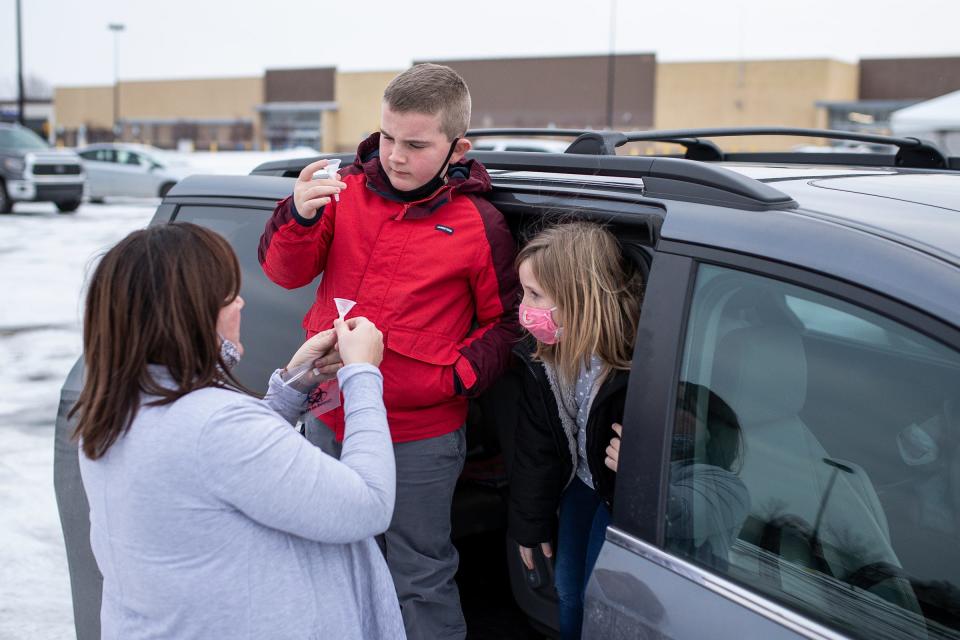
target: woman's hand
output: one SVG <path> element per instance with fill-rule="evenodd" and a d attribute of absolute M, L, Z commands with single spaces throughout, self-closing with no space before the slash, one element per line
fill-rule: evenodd
<path fill-rule="evenodd" d="M 520 555 L 522 562 L 528 570 L 534 570 L 534 548 L 519 545 Z M 552 546 L 548 541 L 540 544 L 541 551 L 546 558 L 552 558 Z"/>
<path fill-rule="evenodd" d="M 383 352 L 383 336 L 373 323 L 363 317 L 359 317 L 346 320 L 335 320 L 334 327 L 336 332 L 339 352 L 344 365 L 359 363 L 368 363 L 378 367 L 382 360 Z"/>
<path fill-rule="evenodd" d="M 337 335 L 333 329 L 318 333 L 306 341 L 293 356 L 286 367 L 286 371 L 291 372 L 304 366 L 311 365 L 311 369 L 299 379 L 299 387 L 307 388 L 334 377 L 339 369 L 343 366 L 340 355 L 336 348 Z"/>
<path fill-rule="evenodd" d="M 617 434 L 617 437 L 612 438 L 609 445 L 606 449 L 606 456 L 604 462 L 606 466 L 615 472 L 617 472 L 618 466 L 620 442 L 620 437 L 622 434 L 622 426 L 617 423 L 613 423 L 612 426 L 613 431 Z"/>

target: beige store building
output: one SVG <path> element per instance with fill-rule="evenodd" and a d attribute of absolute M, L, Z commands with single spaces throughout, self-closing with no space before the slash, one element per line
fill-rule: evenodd
<path fill-rule="evenodd" d="M 348 152 L 356 149 L 358 143 L 372 133 L 379 129 L 381 104 L 383 93 L 389 83 L 401 70 L 390 71 L 354 72 L 338 73 L 335 82 L 338 110 L 329 114 L 329 119 L 324 122 L 324 151 Z"/>
<path fill-rule="evenodd" d="M 326 152 L 351 150 L 368 134 L 378 129 L 382 90 L 399 71 L 343 72 L 328 68 L 267 70 L 262 77 L 159 81 L 120 82 L 118 98 L 123 139 L 172 148 L 187 141 L 198 149 L 265 149 L 306 145 Z M 770 125 L 823 128 L 828 122 L 824 103 L 857 100 L 860 88 L 859 65 L 825 59 L 803 60 L 658 63 L 652 54 L 618 55 L 613 115 L 619 128 L 627 130 Z M 607 120 L 607 61 L 605 55 L 561 58 L 445 61 L 464 73 L 474 92 L 474 126 L 602 127 Z M 56 135 L 63 145 L 111 138 L 113 87 L 57 88 L 54 98 Z M 809 141 L 793 139 L 750 138 L 724 141 L 724 148 L 741 151 L 789 148 Z"/>
<path fill-rule="evenodd" d="M 140 142 L 173 149 L 183 140 L 199 149 L 249 149 L 254 147 L 259 139 L 259 120 L 256 108 L 263 100 L 263 78 L 259 77 L 119 82 L 116 100 L 122 141 Z M 54 129 L 60 142 L 70 145 L 76 144 L 84 138 L 89 142 L 112 139 L 114 93 L 112 86 L 95 87 L 57 88 L 54 93 L 55 117 Z"/>
<path fill-rule="evenodd" d="M 692 62 L 658 63 L 655 87 L 655 107 L 654 128 L 661 129 L 712 127 L 776 126 L 823 128 L 828 124 L 826 110 L 816 104 L 820 101 L 848 101 L 857 99 L 859 84 L 859 69 L 857 65 L 828 59 L 807 60 Z M 731 151 L 785 150 L 811 141 L 800 138 L 753 137 L 720 141 L 721 147 Z"/>
<path fill-rule="evenodd" d="M 119 82 L 117 98 L 121 139 L 165 148 L 190 147 L 200 150 L 268 149 L 307 146 L 329 152 L 355 149 L 358 141 L 378 128 L 382 93 L 397 71 L 338 73 L 332 68 L 268 70 L 263 77 L 186 80 Z M 58 143 L 67 146 L 113 140 L 113 86 L 56 88 L 54 95 L 54 130 Z"/>

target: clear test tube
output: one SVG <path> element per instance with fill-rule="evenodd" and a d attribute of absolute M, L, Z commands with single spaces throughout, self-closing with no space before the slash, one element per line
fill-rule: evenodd
<path fill-rule="evenodd" d="M 333 179 L 339 169 L 341 161 L 340 159 L 329 159 L 327 162 L 327 166 L 317 171 L 312 175 L 312 179 Z M 334 200 L 339 202 L 339 194 L 334 194 Z"/>

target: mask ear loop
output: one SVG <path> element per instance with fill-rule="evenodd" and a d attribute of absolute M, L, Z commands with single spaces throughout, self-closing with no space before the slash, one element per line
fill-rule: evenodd
<path fill-rule="evenodd" d="M 439 170 L 438 173 L 433 180 L 440 180 L 444 182 L 446 181 L 446 174 L 449 161 L 455 149 L 455 147 L 460 138 L 456 137 L 452 142 L 448 151 L 448 153 Z"/>

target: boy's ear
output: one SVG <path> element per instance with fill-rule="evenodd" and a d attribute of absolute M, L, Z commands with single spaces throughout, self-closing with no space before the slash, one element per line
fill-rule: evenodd
<path fill-rule="evenodd" d="M 461 161 L 467 152 L 472 148 L 472 144 L 468 138 L 459 138 L 454 147 L 454 151 L 450 159 L 450 164 L 454 164 Z"/>

